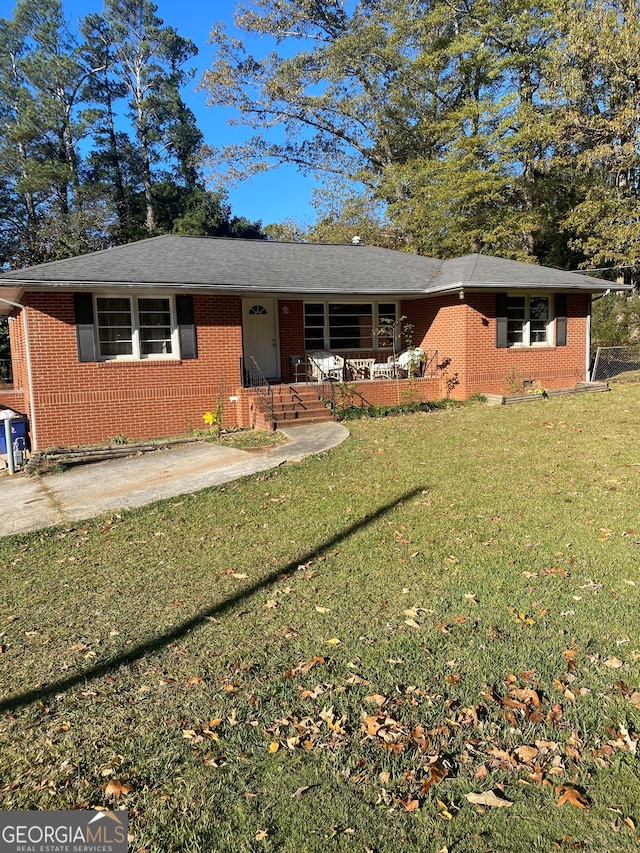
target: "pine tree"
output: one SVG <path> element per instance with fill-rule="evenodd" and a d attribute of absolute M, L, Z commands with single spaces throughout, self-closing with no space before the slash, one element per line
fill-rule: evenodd
<path fill-rule="evenodd" d="M 194 152 L 202 140 L 191 113 L 184 105 L 179 95 L 179 88 L 185 82 L 187 75 L 182 66 L 197 52 L 195 45 L 164 24 L 156 14 L 157 8 L 150 0 L 106 0 L 104 15 L 106 26 L 104 30 L 110 54 L 113 58 L 112 73 L 126 95 L 129 118 L 134 128 L 140 155 L 145 212 L 145 227 L 148 234 L 156 233 L 157 219 L 153 189 L 155 167 L 165 159 L 166 141 L 177 157 L 182 176 L 193 164 Z"/>

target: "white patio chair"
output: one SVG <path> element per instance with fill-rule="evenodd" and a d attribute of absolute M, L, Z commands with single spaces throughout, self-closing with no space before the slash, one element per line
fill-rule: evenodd
<path fill-rule="evenodd" d="M 377 363 L 373 365 L 372 372 L 372 378 L 380 378 L 391 379 L 400 376 L 407 376 L 416 372 L 418 367 L 423 360 L 424 356 L 424 352 L 418 348 L 413 348 L 402 352 L 395 361 L 393 356 L 390 356 L 387 362 Z"/>
<path fill-rule="evenodd" d="M 327 351 L 318 351 L 309 354 L 310 369 L 313 379 L 318 382 L 333 381 L 342 381 L 344 374 L 344 358 Z"/>
<path fill-rule="evenodd" d="M 413 348 L 405 351 L 398 356 L 397 365 L 401 375 L 409 376 L 414 375 L 419 372 L 420 364 L 423 362 L 425 355 L 424 351 L 418 348 Z"/>
<path fill-rule="evenodd" d="M 391 379 L 395 377 L 397 372 L 397 363 L 395 360 L 393 355 L 391 355 L 386 362 L 377 362 L 372 365 L 371 372 L 371 379 Z"/>

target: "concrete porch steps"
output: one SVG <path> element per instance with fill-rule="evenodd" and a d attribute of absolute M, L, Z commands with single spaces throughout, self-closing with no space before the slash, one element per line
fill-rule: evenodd
<path fill-rule="evenodd" d="M 284 386 L 274 386 L 274 416 L 276 427 L 299 425 L 313 423 L 327 422 L 333 420 L 332 414 L 313 386 Z"/>

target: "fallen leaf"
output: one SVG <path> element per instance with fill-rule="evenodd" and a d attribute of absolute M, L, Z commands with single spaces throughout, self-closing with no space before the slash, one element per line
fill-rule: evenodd
<path fill-rule="evenodd" d="M 112 796 L 116 799 L 119 799 L 120 797 L 129 793 L 133 790 L 132 786 L 116 779 L 112 779 L 101 788 L 107 796 Z"/>
<path fill-rule="evenodd" d="M 571 785 L 558 785 L 555 789 L 555 793 L 558 798 L 558 806 L 560 807 L 567 803 L 569 803 L 581 809 L 586 810 L 590 808 L 590 804 L 583 794 Z"/>
<path fill-rule="evenodd" d="M 256 833 L 255 838 L 256 841 L 265 840 L 263 839 L 267 838 L 268 834 L 267 830 L 263 829 L 261 829 Z"/>
<path fill-rule="evenodd" d="M 324 614 L 332 611 L 329 608 L 321 606 L 315 606 L 315 610 L 319 613 Z"/>
<path fill-rule="evenodd" d="M 604 661 L 604 665 L 609 668 L 613 669 L 617 669 L 623 666 L 623 661 L 617 658 L 611 658 Z"/>
<path fill-rule="evenodd" d="M 331 645 L 339 645 L 341 642 L 338 638 L 334 637 L 327 640 L 327 643 Z"/>
<path fill-rule="evenodd" d="M 404 624 L 408 625 L 410 627 L 417 628 L 417 629 L 421 628 L 420 624 L 416 622 L 413 618 L 407 618 L 404 622 Z"/>
<path fill-rule="evenodd" d="M 291 798 L 297 798 L 301 797 L 301 795 L 310 789 L 310 786 L 300 786 L 291 796 Z"/>
<path fill-rule="evenodd" d="M 453 816 L 449 810 L 448 806 L 441 799 L 437 799 L 436 801 L 438 805 L 441 809 L 440 815 L 447 820 L 452 820 Z"/>
<path fill-rule="evenodd" d="M 429 778 L 425 779 L 420 788 L 420 794 L 424 796 L 434 784 L 438 783 L 449 774 L 449 768 L 445 766 L 440 758 L 437 758 L 431 762 L 430 769 L 431 774 Z"/>
<path fill-rule="evenodd" d="M 247 579 L 248 575 L 245 573 L 239 573 L 233 572 L 232 574 L 231 572 L 233 578 L 240 579 Z"/>
<path fill-rule="evenodd" d="M 379 721 L 377 716 L 367 716 L 362 720 L 362 725 L 367 734 L 371 736 L 375 736 L 382 727 L 382 723 Z"/>
<path fill-rule="evenodd" d="M 373 693 L 365 698 L 365 702 L 371 703 L 376 705 L 380 707 L 387 701 L 387 697 L 381 694 Z"/>
<path fill-rule="evenodd" d="M 273 741 L 269 746 L 269 753 L 273 754 L 278 751 L 279 747 L 279 743 L 275 741 Z"/>
<path fill-rule="evenodd" d="M 531 763 L 535 759 L 538 754 L 538 748 L 524 745 L 514 749 L 514 752 L 517 756 L 520 762 L 525 763 Z"/>
<path fill-rule="evenodd" d="M 371 682 L 357 675 L 353 675 L 344 683 L 352 685 L 354 684 L 369 685 L 371 684 Z"/>
<path fill-rule="evenodd" d="M 493 791 L 489 791 L 482 793 L 476 793 L 472 792 L 467 794 L 466 798 L 469 802 L 490 807 L 509 807 L 513 805 L 513 802 L 495 794 Z"/>

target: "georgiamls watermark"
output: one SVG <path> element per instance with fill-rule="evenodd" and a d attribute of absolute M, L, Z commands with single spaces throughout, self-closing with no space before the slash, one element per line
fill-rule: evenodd
<path fill-rule="evenodd" d="M 128 853 L 128 813 L 124 811 L 77 810 L 73 811 L 12 811 L 0 812 L 0 853 Z"/>

